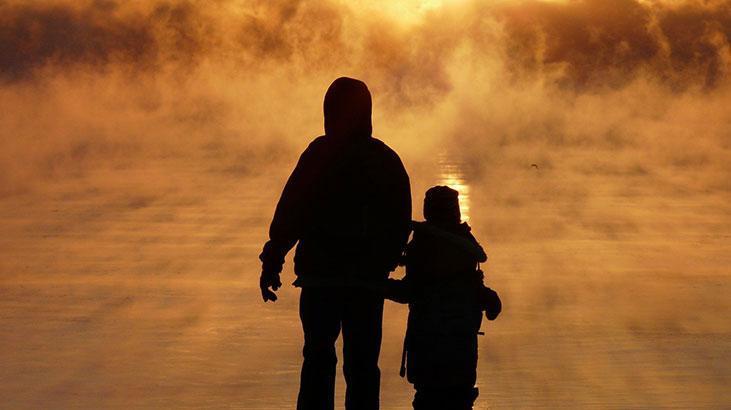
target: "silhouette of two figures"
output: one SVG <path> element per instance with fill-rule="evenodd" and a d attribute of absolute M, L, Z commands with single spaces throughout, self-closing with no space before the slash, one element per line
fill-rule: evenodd
<path fill-rule="evenodd" d="M 380 351 L 384 296 L 409 305 L 410 309 L 405 348 L 407 374 L 417 390 L 413 404 L 415 408 L 470 409 L 478 393 L 474 386 L 476 377 L 477 337 L 483 309 L 493 319 L 499 312 L 499 300 L 494 292 L 484 287 L 478 264 L 487 260 L 484 252 L 471 233 L 468 225 L 460 222 L 457 192 L 446 187 L 435 187 L 428 191 L 425 201 L 425 222 L 412 224 L 409 178 L 398 155 L 385 144 L 372 136 L 370 91 L 362 81 L 343 77 L 335 80 L 326 93 L 324 101 L 325 135 L 315 139 L 303 153 L 284 187 L 270 227 L 269 238 L 260 256 L 262 263 L 260 286 L 264 301 L 275 300 L 285 256 L 295 245 L 294 268 L 297 278 L 293 284 L 301 289 L 299 310 L 304 336 L 303 360 L 297 409 L 333 409 L 336 364 L 335 342 L 341 332 L 343 336 L 343 371 L 346 381 L 345 408 L 350 409 L 379 409 L 380 379 L 378 358 Z M 406 265 L 406 276 L 400 282 L 387 278 L 400 262 Z M 413 227 L 414 237 L 407 247 L 407 240 Z"/>

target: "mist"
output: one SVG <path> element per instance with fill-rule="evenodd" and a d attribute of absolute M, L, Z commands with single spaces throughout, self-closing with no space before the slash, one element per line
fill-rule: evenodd
<path fill-rule="evenodd" d="M 503 317 L 488 327 L 480 348 L 480 404 L 501 407 L 602 407 L 725 406 L 731 401 L 726 389 L 730 375 L 728 308 L 731 214 L 731 0 L 418 1 L 357 3 L 342 1 L 24 1 L 0 0 L 0 225 L 7 234 L 0 242 L 1 323 L 14 331 L 0 339 L 7 395 L 18 406 L 68 405 L 157 407 L 164 403 L 209 407 L 235 401 L 245 408 L 292 407 L 301 352 L 296 313 L 297 291 L 286 285 L 276 306 L 258 304 L 258 256 L 281 187 L 302 149 L 323 131 L 322 100 L 328 85 L 339 76 L 357 77 L 367 83 L 374 98 L 374 134 L 399 152 L 411 176 L 415 219 L 420 219 L 424 190 L 438 183 L 456 183 L 476 237 L 487 247 L 487 284 L 499 291 L 507 306 Z M 386 408 L 408 408 L 410 387 L 395 376 L 406 310 L 389 304 L 381 364 Z M 294 280 L 289 258 L 283 281 Z M 444 157 L 450 167 L 436 169 Z"/>
<path fill-rule="evenodd" d="M 644 3 L 630 0 L 558 2 L 459 2 L 424 11 L 417 21 L 402 21 L 384 11 L 358 10 L 337 2 L 218 2 L 204 6 L 193 2 L 2 2 L 0 75 L 4 131 L 2 192 L 13 192 L 53 175 L 86 167 L 86 163 L 123 156 L 197 155 L 212 150 L 238 158 L 261 159 L 260 150 L 298 150 L 321 131 L 321 98 L 333 78 L 346 74 L 365 79 L 375 95 L 376 135 L 397 145 L 426 147 L 442 144 L 488 146 L 494 156 L 512 143 L 549 146 L 617 143 L 678 145 L 691 144 L 689 135 L 659 135 L 653 124 L 675 134 L 690 126 L 710 148 L 726 139 L 731 26 L 730 2 Z M 714 129 L 699 130 L 684 122 L 697 120 Z M 690 118 L 694 109 L 706 118 Z"/>

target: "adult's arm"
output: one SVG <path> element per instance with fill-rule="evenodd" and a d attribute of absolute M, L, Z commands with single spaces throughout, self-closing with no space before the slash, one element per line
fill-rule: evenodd
<path fill-rule="evenodd" d="M 307 209 L 308 203 L 307 196 L 308 188 L 314 180 L 316 172 L 313 143 L 301 155 L 298 162 L 288 180 L 279 199 L 269 231 L 269 241 L 265 244 L 262 252 L 259 257 L 262 262 L 262 274 L 272 275 L 280 273 L 284 263 L 284 258 L 300 238 L 303 220 L 303 216 Z"/>
<path fill-rule="evenodd" d="M 411 212 L 412 214 L 410 183 L 408 175 L 403 164 L 398 156 L 395 152 L 391 152 L 389 171 L 386 187 L 387 199 L 387 208 L 389 209 L 390 217 L 386 228 L 387 232 L 386 239 L 385 261 L 388 272 L 392 271 L 397 267 L 406 244 L 411 230 Z"/>

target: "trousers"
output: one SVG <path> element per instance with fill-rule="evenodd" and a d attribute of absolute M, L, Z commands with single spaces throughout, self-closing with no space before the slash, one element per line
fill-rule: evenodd
<path fill-rule="evenodd" d="M 342 330 L 343 337 L 343 371 L 346 383 L 345 408 L 349 410 L 375 410 L 379 408 L 380 383 L 380 371 L 378 365 L 382 334 L 383 296 L 373 291 L 355 287 L 303 287 L 300 296 L 300 306 L 299 310 L 304 336 L 303 361 L 297 405 L 297 410 L 327 410 L 334 409 L 334 394 L 337 358 L 334 344 Z"/>
<path fill-rule="evenodd" d="M 441 410 L 445 409 L 456 410 L 472 410 L 475 401 L 479 395 L 479 390 L 473 386 L 451 386 L 447 387 L 421 386 L 417 386 L 413 402 L 412 402 L 414 410 Z"/>

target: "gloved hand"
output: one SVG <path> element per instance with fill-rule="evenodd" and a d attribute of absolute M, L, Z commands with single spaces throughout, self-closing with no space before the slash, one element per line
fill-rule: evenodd
<path fill-rule="evenodd" d="M 480 304 L 482 308 L 485 312 L 487 319 L 491 321 L 496 319 L 501 312 L 502 308 L 501 301 L 497 293 L 493 290 L 483 285 L 480 294 Z"/>
<path fill-rule="evenodd" d="M 262 271 L 260 278 L 260 287 L 264 303 L 270 300 L 274 302 L 278 299 L 274 291 L 278 290 L 282 285 L 279 273 L 277 273 Z M 271 286 L 271 290 L 269 289 Z"/>

